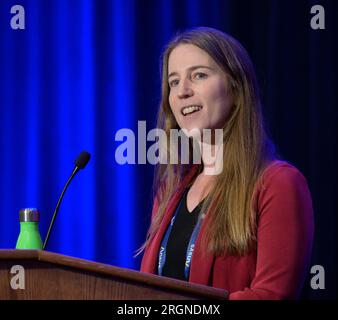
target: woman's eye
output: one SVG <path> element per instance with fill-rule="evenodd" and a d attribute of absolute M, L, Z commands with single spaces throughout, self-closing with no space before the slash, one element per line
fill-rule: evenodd
<path fill-rule="evenodd" d="M 199 73 L 194 74 L 194 77 L 193 78 L 197 80 L 204 79 L 208 76 L 204 73 L 199 72 Z"/>
<path fill-rule="evenodd" d="M 170 87 L 174 87 L 178 85 L 178 81 L 179 80 L 175 79 L 171 81 L 170 80 L 169 85 Z"/>

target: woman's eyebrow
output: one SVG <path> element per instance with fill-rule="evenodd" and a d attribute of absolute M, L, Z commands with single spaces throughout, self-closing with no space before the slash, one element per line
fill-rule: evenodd
<path fill-rule="evenodd" d="M 195 69 L 204 68 L 212 70 L 215 70 L 212 67 L 204 65 L 195 65 L 190 67 L 189 66 L 188 71 L 194 71 Z M 169 78 L 175 75 L 179 75 L 178 74 L 177 72 L 172 72 L 168 75 L 168 79 Z"/>

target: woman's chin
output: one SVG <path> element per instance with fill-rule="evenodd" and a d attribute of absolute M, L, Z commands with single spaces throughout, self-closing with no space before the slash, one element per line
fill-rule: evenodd
<path fill-rule="evenodd" d="M 201 138 L 203 130 L 203 128 L 196 126 L 188 125 L 190 126 L 182 126 L 181 129 L 185 134 L 187 136 L 190 138 L 199 139 Z"/>

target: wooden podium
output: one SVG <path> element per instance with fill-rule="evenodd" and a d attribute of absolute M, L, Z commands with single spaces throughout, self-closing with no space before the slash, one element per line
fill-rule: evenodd
<path fill-rule="evenodd" d="M 225 300 L 228 296 L 227 291 L 210 287 L 136 271 L 112 266 L 40 250 L 0 250 L 0 299 L 13 300 L 137 300 L 185 300 L 214 299 Z M 23 267 L 24 280 L 24 289 L 13 287 L 14 277 L 19 275 L 19 271 L 15 272 L 16 264 Z"/>

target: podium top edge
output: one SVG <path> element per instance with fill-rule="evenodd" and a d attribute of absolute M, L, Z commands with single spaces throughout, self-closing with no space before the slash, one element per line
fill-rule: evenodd
<path fill-rule="evenodd" d="M 6 261 L 20 262 L 20 260 L 25 261 L 31 261 L 39 263 L 47 263 L 61 267 L 65 267 L 103 275 L 115 277 L 125 280 L 168 289 L 177 290 L 199 296 L 203 299 L 215 299 L 226 300 L 228 297 L 228 293 L 226 290 L 179 280 L 160 276 L 153 274 L 140 272 L 135 270 L 118 267 L 98 262 L 83 259 L 52 252 L 41 250 L 15 249 L 0 249 L 0 263 Z"/>

